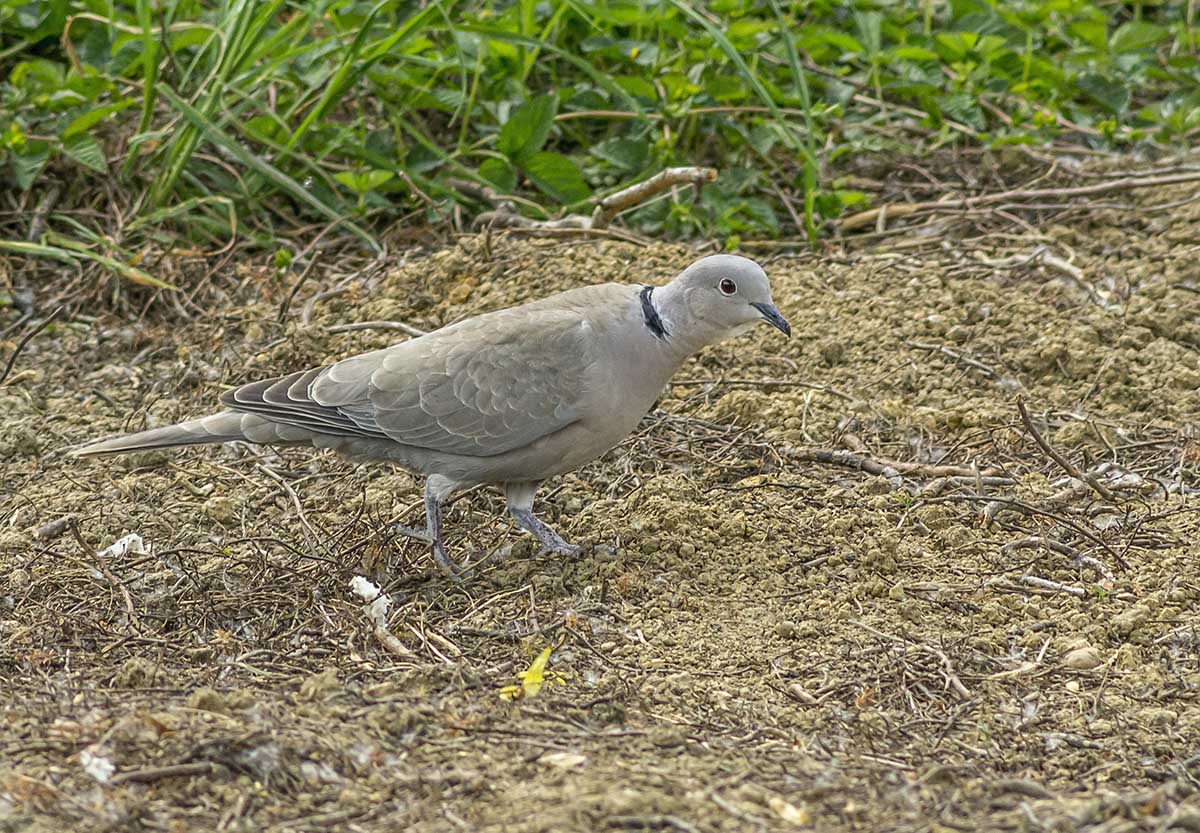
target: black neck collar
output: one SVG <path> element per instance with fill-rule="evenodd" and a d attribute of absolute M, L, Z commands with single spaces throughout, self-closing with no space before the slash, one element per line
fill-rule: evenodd
<path fill-rule="evenodd" d="M 657 338 L 664 341 L 668 339 L 670 334 L 652 301 L 653 286 L 645 286 L 640 293 L 640 298 L 645 327 Z"/>

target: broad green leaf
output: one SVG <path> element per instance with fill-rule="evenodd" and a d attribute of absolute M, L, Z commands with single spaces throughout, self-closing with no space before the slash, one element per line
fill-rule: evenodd
<path fill-rule="evenodd" d="M 63 130 L 61 137 L 65 140 L 75 135 L 86 131 L 110 116 L 127 108 L 136 102 L 132 99 L 122 99 L 122 100 L 98 107 L 88 111 L 77 117 Z"/>
<path fill-rule="evenodd" d="M 1101 50 L 1105 49 L 1108 43 L 1107 26 L 1103 20 L 1078 20 L 1069 24 L 1067 28 L 1068 34 L 1083 41 L 1094 49 Z"/>
<path fill-rule="evenodd" d="M 612 79 L 622 90 L 636 98 L 640 98 L 650 102 L 658 99 L 658 92 L 653 83 L 643 76 L 627 75 L 619 75 Z"/>
<path fill-rule="evenodd" d="M 107 161 L 102 148 L 97 140 L 89 134 L 77 134 L 63 142 L 62 151 L 68 156 L 83 165 L 99 173 L 106 173 L 108 169 Z"/>
<path fill-rule="evenodd" d="M 29 141 L 26 145 L 23 153 L 12 158 L 11 163 L 18 186 L 21 190 L 28 190 L 41 174 L 50 156 L 50 147 L 48 143 L 43 141 Z"/>
<path fill-rule="evenodd" d="M 1076 79 L 1075 86 L 1088 98 L 1112 114 L 1122 113 L 1128 105 L 1130 98 L 1130 90 L 1126 85 L 1119 81 L 1097 73 L 1087 73 Z"/>
<path fill-rule="evenodd" d="M 940 33 L 934 38 L 938 53 L 945 61 L 959 61 L 966 57 L 974 48 L 978 40 L 978 34 L 971 32 L 954 32 L 950 33 Z"/>
<path fill-rule="evenodd" d="M 549 196 L 565 204 L 571 204 L 587 199 L 591 194 L 576 163 L 561 154 L 543 151 L 532 155 L 521 164 L 525 172 L 538 188 Z"/>
<path fill-rule="evenodd" d="M 938 60 L 938 55 L 931 50 L 920 47 L 899 47 L 892 51 L 892 55 L 898 59 L 919 62 L 930 62 Z"/>
<path fill-rule="evenodd" d="M 1122 25 L 1115 30 L 1109 43 L 1110 49 L 1115 53 L 1119 54 L 1134 52 L 1154 46 L 1170 35 L 1170 30 L 1165 27 L 1141 21 L 1131 21 Z"/>
<path fill-rule="evenodd" d="M 557 98 L 550 93 L 527 100 L 512 114 L 502 127 L 498 141 L 498 149 L 511 159 L 518 162 L 540 151 L 548 138 L 557 112 Z"/>
<path fill-rule="evenodd" d="M 493 158 L 488 158 L 479 166 L 479 174 L 503 192 L 510 193 L 516 189 L 517 177 L 515 169 L 508 162 Z"/>
<path fill-rule="evenodd" d="M 595 156 L 626 172 L 635 172 L 644 168 L 649 158 L 650 148 L 647 141 L 618 137 L 596 144 L 590 148 L 590 152 Z"/>
<path fill-rule="evenodd" d="M 845 54 L 856 55 L 865 52 L 864 45 L 848 33 L 824 26 L 810 26 L 803 29 L 797 34 L 801 46 L 808 50 L 815 50 L 821 47 L 827 48 L 836 54 Z"/>

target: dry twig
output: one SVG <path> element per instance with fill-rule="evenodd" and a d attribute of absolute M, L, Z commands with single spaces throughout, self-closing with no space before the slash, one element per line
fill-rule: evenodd
<path fill-rule="evenodd" d="M 620 212 L 645 201 L 666 189 L 682 184 L 690 184 L 698 188 L 717 179 L 716 169 L 701 167 L 678 167 L 665 169 L 652 177 L 623 189 L 600 200 L 590 217 L 577 214 L 551 220 L 537 220 L 516 214 L 514 204 L 488 187 L 451 179 L 451 184 L 467 195 L 490 202 L 495 206 L 495 210 L 480 214 L 475 221 L 475 226 L 581 232 L 604 232 Z"/>
<path fill-rule="evenodd" d="M 1017 407 L 1023 423 L 1026 429 L 1043 452 L 1048 456 L 1066 472 L 1068 476 L 1085 483 L 1103 499 L 1111 503 L 1117 502 L 1115 497 L 1095 476 L 1088 472 L 1083 472 L 1052 447 L 1037 430 L 1032 421 L 1023 398 L 1017 397 Z"/>
<path fill-rule="evenodd" d="M 838 222 L 839 229 L 844 232 L 874 226 L 881 216 L 892 219 L 923 213 L 956 211 L 1000 204 L 1009 202 L 1093 196 L 1131 190 L 1159 187 L 1175 184 L 1200 181 L 1200 172 L 1188 172 L 1166 176 L 1128 177 L 1078 187 L 1041 189 L 1019 189 L 962 198 L 910 203 L 887 204 L 848 216 Z"/>

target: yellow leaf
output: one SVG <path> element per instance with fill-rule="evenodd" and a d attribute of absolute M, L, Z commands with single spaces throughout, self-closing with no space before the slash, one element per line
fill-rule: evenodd
<path fill-rule="evenodd" d="M 539 693 L 548 676 L 552 679 L 558 679 L 561 675 L 547 674 L 545 669 L 553 649 L 552 647 L 546 647 L 524 672 L 518 672 L 517 676 L 521 681 L 520 685 L 511 685 L 501 688 L 498 693 L 502 699 L 515 700 L 534 696 Z"/>

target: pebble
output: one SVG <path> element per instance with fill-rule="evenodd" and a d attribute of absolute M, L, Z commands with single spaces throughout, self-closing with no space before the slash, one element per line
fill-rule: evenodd
<path fill-rule="evenodd" d="M 1097 649 L 1090 645 L 1085 645 L 1069 651 L 1064 657 L 1063 662 L 1066 667 L 1076 670 L 1090 670 L 1100 665 L 1102 661 L 1102 657 Z"/>

